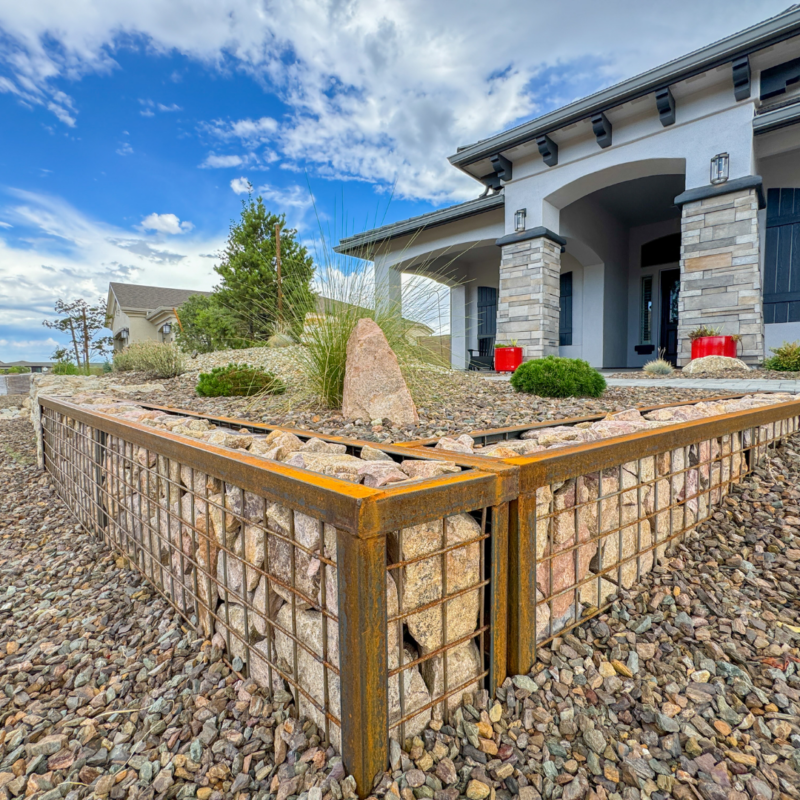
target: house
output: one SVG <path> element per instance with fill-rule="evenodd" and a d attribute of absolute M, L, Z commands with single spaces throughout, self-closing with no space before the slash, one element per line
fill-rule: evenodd
<path fill-rule="evenodd" d="M 108 292 L 106 325 L 112 332 L 114 352 L 120 350 L 131 343 L 149 340 L 168 343 L 174 341 L 177 331 L 178 319 L 175 310 L 193 295 L 205 295 L 211 293 L 200 291 L 147 286 L 110 282 Z"/>
<path fill-rule="evenodd" d="M 414 272 L 445 280 L 450 287 L 452 365 L 464 369 L 470 350 L 488 354 L 496 341 L 518 340 L 527 359 L 553 354 L 583 358 L 596 367 L 639 367 L 663 350 L 668 359 L 683 366 L 690 359 L 690 331 L 702 323 L 740 336 L 739 353 L 746 362 L 759 363 L 770 348 L 800 338 L 800 7 L 795 6 L 744 31 L 501 133 L 457 149 L 448 161 L 484 187 L 480 198 L 342 239 L 337 251 L 375 261 L 376 279 L 399 294 L 399 273 Z"/>
<path fill-rule="evenodd" d="M 8 363 L 0 361 L 0 373 L 6 372 L 12 367 L 21 367 L 30 369 L 30 373 L 40 373 L 47 372 L 52 368 L 53 364 L 52 362 L 36 362 L 26 361 L 22 361 L 8 362 Z"/>

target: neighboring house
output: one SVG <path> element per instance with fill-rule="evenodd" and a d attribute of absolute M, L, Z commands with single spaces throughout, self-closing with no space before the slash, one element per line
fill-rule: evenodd
<path fill-rule="evenodd" d="M 450 162 L 487 188 L 480 198 L 341 240 L 337 251 L 375 261 L 377 279 L 399 291 L 399 272 L 416 272 L 436 277 L 446 268 L 451 292 L 452 366 L 465 368 L 470 350 L 488 354 L 496 341 L 518 340 L 527 359 L 554 354 L 584 358 L 597 367 L 639 367 L 663 349 L 669 359 L 682 365 L 690 359 L 689 332 L 701 323 L 741 336 L 740 353 L 746 362 L 758 363 L 769 348 L 800 337 L 800 8 L 796 7 L 709 46 L 509 130 L 457 150 Z"/>
<path fill-rule="evenodd" d="M 146 286 L 113 282 L 109 284 L 106 326 L 112 330 L 114 352 L 120 350 L 131 343 L 144 341 L 173 342 L 178 331 L 178 322 L 175 310 L 190 297 L 198 294 L 205 295 L 211 292 Z"/>
<path fill-rule="evenodd" d="M 52 362 L 38 362 L 22 361 L 8 362 L 8 363 L 0 361 L 0 373 L 7 371 L 10 367 L 25 367 L 30 368 L 31 373 L 38 373 L 47 372 L 52 368 L 53 364 Z"/>

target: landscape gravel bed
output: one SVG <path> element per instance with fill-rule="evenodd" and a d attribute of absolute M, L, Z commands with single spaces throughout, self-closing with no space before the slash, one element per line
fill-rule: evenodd
<path fill-rule="evenodd" d="M 601 398 L 545 398 L 514 392 L 507 381 L 489 381 L 477 374 L 430 368 L 418 372 L 410 381 L 419 416 L 419 425 L 415 427 L 394 427 L 389 420 L 346 420 L 339 411 L 324 408 L 310 401 L 304 393 L 293 348 L 255 349 L 203 355 L 186 361 L 191 369 L 178 378 L 154 381 L 163 387 L 147 394 L 147 402 L 206 413 L 259 421 L 274 425 L 310 430 L 326 435 L 342 435 L 364 440 L 388 443 L 439 436 L 455 436 L 479 429 L 521 425 L 537 421 L 621 410 L 637 405 L 654 405 L 719 395 L 719 390 L 637 387 L 609 387 Z M 287 394 L 275 397 L 245 398 L 202 398 L 195 393 L 198 372 L 232 360 L 240 360 L 273 369 L 287 384 Z M 115 373 L 97 380 L 102 384 L 139 384 L 149 379 L 141 373 Z"/>

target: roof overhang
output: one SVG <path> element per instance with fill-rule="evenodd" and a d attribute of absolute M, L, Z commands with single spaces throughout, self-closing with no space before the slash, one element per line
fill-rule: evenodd
<path fill-rule="evenodd" d="M 416 233 L 428 229 L 504 207 L 504 195 L 499 192 L 453 206 L 438 210 L 342 239 L 334 249 L 338 253 L 368 259 L 372 257 L 375 251 L 375 246 L 385 241 Z"/>
<path fill-rule="evenodd" d="M 732 61 L 800 34 L 800 9 L 796 7 L 724 39 L 530 121 L 482 141 L 458 149 L 457 153 L 449 157 L 450 163 L 471 174 L 469 166 L 520 145 L 533 141 L 538 137 L 549 135 L 564 127 Z"/>

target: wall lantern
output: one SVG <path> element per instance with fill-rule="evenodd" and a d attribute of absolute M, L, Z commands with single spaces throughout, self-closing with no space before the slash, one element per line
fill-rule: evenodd
<path fill-rule="evenodd" d="M 170 334 L 171 332 L 171 323 L 167 322 L 162 327 L 162 331 L 165 336 Z"/>
<path fill-rule="evenodd" d="M 526 227 L 526 209 L 524 208 L 516 211 L 514 217 L 514 223 L 515 231 L 520 232 L 525 231 Z"/>
<path fill-rule="evenodd" d="M 122 340 L 127 340 L 129 335 L 129 332 L 127 328 L 124 328 L 119 331 L 119 338 Z"/>
<path fill-rule="evenodd" d="M 710 178 L 710 183 L 714 185 L 724 183 L 729 179 L 729 153 L 722 153 L 715 156 L 711 159 Z"/>

